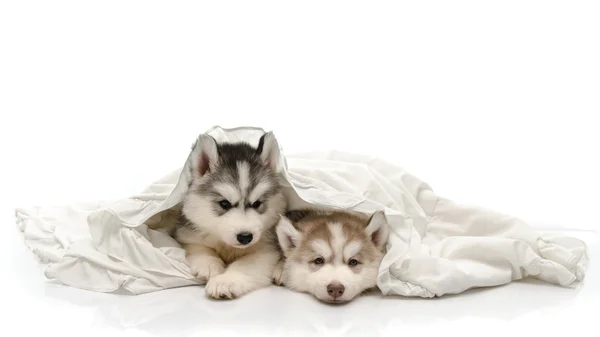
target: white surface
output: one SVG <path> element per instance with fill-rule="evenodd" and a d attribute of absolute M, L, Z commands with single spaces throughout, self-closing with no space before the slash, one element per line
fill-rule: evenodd
<path fill-rule="evenodd" d="M 2 269 L 10 272 L 2 277 L 2 297 L 12 301 L 3 303 L 4 331 L 13 331 L 20 336 L 44 334 L 51 336 L 146 336 L 257 336 L 262 335 L 285 336 L 367 336 L 393 336 L 413 334 L 424 336 L 445 334 L 450 330 L 460 330 L 463 336 L 481 336 L 482 331 L 487 336 L 509 336 L 515 333 L 556 336 L 594 336 L 593 332 L 584 330 L 597 327 L 598 304 L 600 300 L 600 276 L 597 268 L 592 267 L 583 286 L 577 289 L 567 289 L 537 282 L 517 282 L 501 287 L 485 289 L 439 299 L 404 299 L 396 297 L 381 298 L 377 295 L 362 297 L 347 305 L 336 307 L 318 302 L 309 296 L 274 287 L 262 290 L 235 301 L 216 301 L 207 299 L 201 287 L 197 286 L 168 290 L 135 296 L 101 294 L 62 286 L 44 284 L 38 268 L 32 262 L 30 253 L 20 244 L 15 231 L 2 231 L 3 248 L 7 243 L 10 259 L 2 259 Z M 593 261 L 600 258 L 598 236 L 575 232 L 565 234 L 578 236 L 590 243 Z"/>
<path fill-rule="evenodd" d="M 592 245 L 592 262 L 583 288 L 574 296 L 573 291 L 546 285 L 516 284 L 441 300 L 396 300 L 357 302 L 352 317 L 345 308 L 323 307 L 296 296 L 272 297 L 272 303 L 254 298 L 243 305 L 204 303 L 199 290 L 181 289 L 162 295 L 167 303 L 149 305 L 142 299 L 103 296 L 105 303 L 85 292 L 69 289 L 51 293 L 13 227 L 13 206 L 44 205 L 127 196 L 140 190 L 153 178 L 166 174 L 189 148 L 189 139 L 212 125 L 259 125 L 278 130 L 288 152 L 333 148 L 382 156 L 427 180 L 439 193 L 460 201 L 483 205 L 523 218 L 535 226 L 600 229 L 595 213 L 600 188 L 599 123 L 600 61 L 600 4 L 596 1 L 561 2 L 511 0 L 499 2 L 465 1 L 390 2 L 306 1 L 299 2 L 253 1 L 171 4 L 143 1 L 38 1 L 0 1 L 0 176 L 4 177 L 0 203 L 0 262 L 3 274 L 0 278 L 0 335 L 83 336 L 145 335 L 143 331 L 187 333 L 206 336 L 206 323 L 220 324 L 211 331 L 231 331 L 230 335 L 272 327 L 278 333 L 298 327 L 307 332 L 315 326 L 331 328 L 331 336 L 343 335 L 343 327 L 369 317 L 373 329 L 386 335 L 447 335 L 447 331 L 476 336 L 542 335 L 595 335 L 584 329 L 598 330 L 598 244 Z M 164 310 L 184 301 L 184 309 L 134 328 L 122 327 L 131 315 Z M 208 316 L 202 308 L 235 312 L 231 321 Z M 383 304 L 398 310 L 391 317 L 376 310 Z M 286 312 L 285 319 L 270 319 L 268 313 Z M 114 306 L 127 303 L 131 305 L 117 311 Z M 76 304 L 87 300 L 92 304 L 86 307 Z"/>

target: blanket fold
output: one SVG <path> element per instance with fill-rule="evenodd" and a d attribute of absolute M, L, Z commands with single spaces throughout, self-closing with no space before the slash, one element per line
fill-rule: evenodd
<path fill-rule="evenodd" d="M 518 218 L 475 206 L 463 205 L 436 194 L 429 185 L 401 168 L 374 157 L 337 151 L 285 155 L 280 146 L 278 170 L 290 208 L 312 207 L 341 209 L 369 213 L 384 209 L 391 228 L 386 254 L 380 266 L 377 283 L 383 294 L 417 297 L 430 297 L 461 293 L 470 288 L 495 286 L 530 277 L 563 286 L 574 286 L 584 279 L 588 261 L 587 244 L 575 238 L 543 235 Z M 70 286 L 101 292 L 111 292 L 122 288 L 135 295 L 169 288 L 199 284 L 187 266 L 183 249 L 166 233 L 150 229 L 149 225 L 173 220 L 190 180 L 190 156 L 180 168 L 152 183 L 137 195 L 124 199 L 75 204 L 61 207 L 32 207 L 16 209 L 16 221 L 26 244 L 43 264 L 46 276 Z M 205 132 L 219 141 L 245 141 L 255 146 L 265 130 L 253 127 L 227 129 L 216 126 Z"/>

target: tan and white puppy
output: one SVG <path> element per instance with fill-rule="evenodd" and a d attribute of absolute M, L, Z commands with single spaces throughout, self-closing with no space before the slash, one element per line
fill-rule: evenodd
<path fill-rule="evenodd" d="M 277 271 L 281 273 L 280 281 L 287 287 L 295 291 L 308 293 L 322 301 L 332 303 L 348 302 L 365 291 L 375 287 L 379 266 L 384 254 L 384 249 L 389 230 L 385 214 L 379 210 L 369 217 L 361 214 L 339 211 L 296 210 L 287 212 L 281 219 L 276 228 L 279 243 L 285 257 L 276 270 L 275 278 L 278 279 Z"/>
<path fill-rule="evenodd" d="M 245 143 L 217 143 L 212 137 L 205 135 L 200 136 L 191 155 L 192 180 L 182 205 L 181 215 L 172 235 L 185 248 L 187 261 L 197 278 L 206 282 L 205 292 L 213 298 L 235 298 L 257 289 L 271 284 L 274 269 L 280 256 L 274 227 L 285 210 L 286 203 L 275 169 L 279 152 L 273 133 L 266 133 L 260 140 L 257 148 Z"/>

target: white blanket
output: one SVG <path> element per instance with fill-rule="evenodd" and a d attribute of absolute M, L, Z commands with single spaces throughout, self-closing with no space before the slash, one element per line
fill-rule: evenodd
<path fill-rule="evenodd" d="M 587 248 L 584 242 L 570 237 L 549 237 L 542 235 L 517 218 L 476 207 L 462 205 L 435 194 L 430 186 L 401 168 L 374 157 L 333 151 L 292 155 L 285 155 L 280 151 L 280 173 L 291 208 L 310 206 L 344 209 L 369 213 L 381 209 L 385 210 L 391 229 L 386 255 L 380 267 L 377 283 L 384 295 L 431 297 L 460 293 L 472 287 L 496 286 L 527 277 L 532 277 L 562 286 L 572 286 L 583 280 L 588 262 Z M 112 292 L 122 288 L 134 294 L 144 293 L 168 288 L 198 284 L 185 261 L 183 249 L 167 234 L 147 228 L 150 222 L 171 221 L 170 210 L 182 200 L 189 180 L 189 156 L 181 168 L 153 183 L 141 193 L 128 199 L 77 204 L 61 207 L 40 207 L 16 209 L 17 222 L 24 235 L 25 243 L 39 258 L 44 265 L 46 276 L 70 286 L 101 292 Z M 214 127 L 206 132 L 219 141 L 247 141 L 255 146 L 264 130 L 248 127 L 232 129 Z"/>

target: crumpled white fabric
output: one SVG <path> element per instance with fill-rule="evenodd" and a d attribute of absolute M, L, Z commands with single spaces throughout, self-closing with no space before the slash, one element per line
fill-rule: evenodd
<path fill-rule="evenodd" d="M 587 246 L 583 241 L 568 237 L 552 237 L 538 233 L 520 219 L 474 206 L 462 205 L 435 194 L 429 185 L 401 168 L 374 157 L 335 151 L 285 155 L 281 149 L 279 164 L 280 174 L 291 209 L 308 206 L 342 209 L 370 213 L 381 209 L 385 210 L 391 230 L 386 253 L 379 270 L 377 284 L 384 295 L 399 295 L 413 297 L 430 297 L 461 293 L 469 288 L 495 286 L 530 277 L 563 286 L 571 286 L 583 281 L 588 262 Z M 170 288 L 198 284 L 186 263 L 183 249 L 169 235 L 148 228 L 149 222 L 172 221 L 171 210 L 182 201 L 189 178 L 189 156 L 181 168 L 152 183 L 141 193 L 126 199 L 77 204 L 60 207 L 33 207 L 16 209 L 16 218 L 26 244 L 43 263 L 46 276 L 70 286 L 101 292 L 110 292 L 124 289 L 135 295 Z M 206 132 L 219 141 L 247 141 L 255 146 L 265 130 L 253 127 L 227 129 L 216 126 Z"/>

